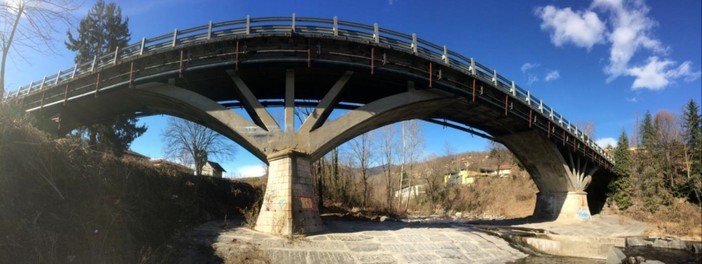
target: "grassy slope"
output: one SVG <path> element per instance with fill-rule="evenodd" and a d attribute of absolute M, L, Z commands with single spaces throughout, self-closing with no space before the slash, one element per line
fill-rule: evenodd
<path fill-rule="evenodd" d="M 54 140 L 28 124 L 25 118 L 0 105 L 0 263 L 66 263 L 119 263 L 162 262 L 168 253 L 165 243 L 179 232 L 201 222 L 238 213 L 237 208 L 250 207 L 259 191 L 247 184 L 209 178 L 175 175 L 163 169 L 157 169 L 144 162 L 124 160 L 87 150 L 75 142 L 65 139 Z"/>

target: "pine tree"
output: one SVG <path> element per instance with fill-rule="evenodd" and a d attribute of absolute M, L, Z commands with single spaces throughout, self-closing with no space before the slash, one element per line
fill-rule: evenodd
<path fill-rule="evenodd" d="M 655 148 L 656 142 L 656 132 L 652 116 L 648 110 L 644 117 L 643 123 L 641 124 L 640 131 L 640 135 L 641 139 L 640 146 L 644 148 L 650 149 Z"/>
<path fill-rule="evenodd" d="M 659 174 L 662 170 L 662 165 L 659 156 L 659 149 L 657 148 L 658 140 L 656 128 L 651 114 L 647 110 L 640 128 L 640 147 L 637 152 L 637 162 L 636 171 L 638 178 L 638 186 L 644 207 L 651 212 L 657 211 L 661 203 L 665 202 L 668 195 L 663 188 L 664 182 Z"/>
<path fill-rule="evenodd" d="M 64 43 L 68 49 L 76 52 L 74 62 L 79 63 L 91 61 L 95 58 L 124 47 L 128 44 L 130 37 L 128 26 L 128 18 L 122 19 L 121 8 L 114 3 L 106 3 L 102 0 L 98 0 L 80 22 L 76 38 L 71 32 L 67 32 L 68 40 Z M 129 148 L 132 141 L 146 131 L 146 126 L 137 126 L 137 120 L 134 114 L 128 114 L 112 117 L 78 129 L 79 135 L 87 137 L 88 144 L 94 149 L 111 152 L 116 155 L 120 155 Z"/>
<path fill-rule="evenodd" d="M 689 198 L 694 198 L 699 204 L 702 187 L 702 118 L 699 113 L 699 107 L 694 100 L 691 99 L 683 110 L 682 121 L 683 134 L 685 143 L 684 147 L 684 160 L 686 167 L 685 169 L 687 173 L 686 177 L 687 179 L 683 192 L 687 194 Z"/>
<path fill-rule="evenodd" d="M 617 177 L 609 186 L 611 196 L 618 207 L 623 210 L 632 205 L 631 197 L 632 191 L 630 182 L 631 168 L 632 163 L 631 154 L 629 150 L 629 142 L 625 131 L 622 132 L 618 140 L 617 148 L 615 148 L 613 153 L 616 163 L 613 169 Z"/>

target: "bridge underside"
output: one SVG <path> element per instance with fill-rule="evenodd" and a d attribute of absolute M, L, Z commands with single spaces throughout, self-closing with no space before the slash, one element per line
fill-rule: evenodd
<path fill-rule="evenodd" d="M 311 177 L 310 162 L 318 159 L 335 147 L 361 134 L 388 124 L 410 119 L 435 119 L 444 120 L 483 131 L 512 151 L 524 165 L 539 189 L 534 216 L 545 220 L 586 221 L 590 216 L 589 204 L 596 212 L 602 204 L 609 169 L 597 170 L 602 165 L 591 158 L 592 153 L 575 138 L 522 102 L 513 100 L 502 91 L 484 81 L 401 52 L 388 49 L 373 50 L 360 43 L 328 43 L 335 40 L 317 40 L 320 46 L 330 46 L 329 57 L 317 54 L 311 62 L 309 53 L 293 51 L 308 49 L 310 41 L 280 38 L 258 43 L 250 39 L 249 45 L 293 50 L 282 55 L 271 52 L 246 53 L 247 60 L 225 62 L 157 75 L 83 96 L 78 96 L 34 110 L 46 116 L 60 119 L 60 131 L 65 132 L 76 126 L 119 114 L 136 113 L 143 115 L 168 114 L 203 124 L 236 142 L 269 165 L 268 186 L 256 229 L 280 235 L 320 232 L 323 227 L 316 207 L 317 199 Z M 265 107 L 272 104 L 283 105 L 285 115 L 283 124 L 278 124 Z M 295 123 L 295 105 L 304 104 L 313 105 L 312 110 L 303 122 Z M 330 118 L 331 112 L 343 104 L 352 108 L 342 115 Z M 205 52 L 218 46 L 204 45 L 189 53 Z M 230 110 L 230 106 L 242 107 L 248 115 L 244 116 Z M 366 59 L 381 55 L 384 60 L 373 64 Z M 175 52 L 160 59 L 177 56 Z"/>

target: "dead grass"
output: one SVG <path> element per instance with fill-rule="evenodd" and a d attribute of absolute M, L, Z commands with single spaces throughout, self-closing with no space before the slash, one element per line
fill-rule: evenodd
<path fill-rule="evenodd" d="M 652 228 L 646 231 L 645 235 L 652 236 L 675 236 L 685 240 L 702 241 L 702 207 L 690 203 L 682 199 L 679 199 L 668 206 L 661 206 L 657 212 L 651 213 L 647 210 L 636 205 L 632 206 L 622 213 L 627 216 L 632 218 L 649 224 Z"/>
<path fill-rule="evenodd" d="M 273 263 L 269 256 L 266 255 L 265 252 L 256 246 L 247 243 L 247 244 L 238 246 L 238 251 L 233 252 L 224 258 L 224 263 L 229 264 L 266 264 Z"/>
<path fill-rule="evenodd" d="M 410 199 L 410 209 L 415 214 L 421 215 L 436 214 L 444 214 L 448 216 L 452 216 L 456 213 L 461 212 L 463 217 L 474 218 L 519 218 L 529 216 L 533 213 L 533 209 L 536 201 L 535 197 L 538 190 L 532 180 L 526 177 L 506 177 L 502 178 L 494 177 L 483 177 L 478 179 L 471 185 L 455 185 L 448 188 L 449 195 L 442 203 L 434 207 L 425 199 L 421 197 L 417 199 Z"/>

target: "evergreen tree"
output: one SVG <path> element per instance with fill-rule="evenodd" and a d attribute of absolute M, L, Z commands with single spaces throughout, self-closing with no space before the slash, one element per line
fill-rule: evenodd
<path fill-rule="evenodd" d="M 631 168 L 632 162 L 628 139 L 625 131 L 622 132 L 618 140 L 617 148 L 615 148 L 613 153 L 616 163 L 613 169 L 617 178 L 611 182 L 609 187 L 611 196 L 618 207 L 623 210 L 632 205 L 631 197 L 632 193 L 632 190 L 630 182 Z"/>
<path fill-rule="evenodd" d="M 651 149 L 655 147 L 656 141 L 656 132 L 652 116 L 648 110 L 644 117 L 643 123 L 641 124 L 640 131 L 640 135 L 641 139 L 640 146 L 644 148 Z"/>
<path fill-rule="evenodd" d="M 684 147 L 685 153 L 684 159 L 686 174 L 686 182 L 684 185 L 682 192 L 695 200 L 699 203 L 702 189 L 702 118 L 699 113 L 699 107 L 692 98 L 684 108 L 682 118 L 682 123 L 683 135 L 685 143 Z"/>
<path fill-rule="evenodd" d="M 65 43 L 68 49 L 77 52 L 74 61 L 78 63 L 89 61 L 120 48 L 125 47 L 130 39 L 130 35 L 128 27 L 128 18 L 122 19 L 121 8 L 114 3 L 106 3 L 102 0 L 98 0 L 90 10 L 85 18 L 81 19 L 76 38 L 71 32 L 67 32 L 68 39 Z M 137 126 L 137 120 L 134 114 L 129 114 L 112 117 L 78 129 L 80 136 L 87 137 L 88 144 L 94 149 L 111 152 L 116 155 L 120 155 L 129 148 L 132 141 L 146 131 L 146 126 Z"/>
<path fill-rule="evenodd" d="M 702 118 L 699 113 L 699 107 L 694 100 L 691 99 L 686 106 L 683 112 L 683 133 L 685 142 L 689 150 L 693 164 L 692 172 L 698 174 L 702 173 Z"/>

